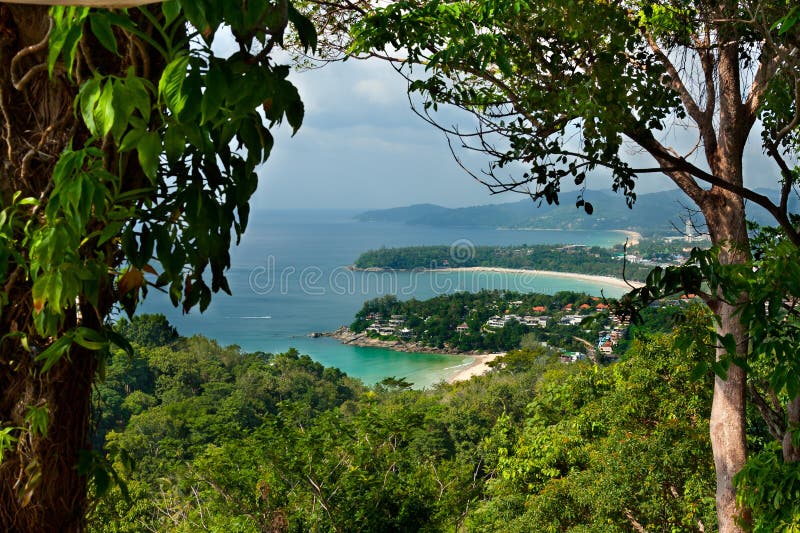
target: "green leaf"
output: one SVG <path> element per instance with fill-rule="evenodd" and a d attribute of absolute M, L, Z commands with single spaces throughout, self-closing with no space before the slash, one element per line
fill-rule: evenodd
<path fill-rule="evenodd" d="M 217 114 L 223 102 L 228 89 L 225 77 L 222 71 L 219 67 L 212 65 L 206 75 L 205 81 L 206 87 L 202 100 L 201 111 L 201 123 L 204 123 Z"/>
<path fill-rule="evenodd" d="M 102 350 L 108 347 L 108 340 L 99 332 L 90 328 L 84 327 L 79 327 L 74 330 L 73 341 L 83 347 L 93 351 L 97 351 Z"/>
<path fill-rule="evenodd" d="M 94 109 L 100 96 L 101 88 L 101 78 L 94 77 L 82 85 L 77 101 L 79 105 L 81 115 L 85 124 L 94 137 L 100 137 L 97 125 L 94 118 Z"/>
<path fill-rule="evenodd" d="M 0 464 L 2 464 L 4 452 L 8 450 L 9 451 L 14 449 L 14 445 L 18 439 L 11 432 L 16 431 L 20 428 L 12 427 L 3 427 L 0 431 Z"/>
<path fill-rule="evenodd" d="M 718 336 L 719 340 L 729 356 L 735 356 L 737 352 L 737 347 L 736 340 L 733 335 L 729 333 L 723 336 Z"/>
<path fill-rule="evenodd" d="M 117 332 L 110 328 L 105 328 L 104 333 L 109 341 L 125 351 L 129 357 L 133 358 L 135 354 L 133 347 L 127 339 Z"/>
<path fill-rule="evenodd" d="M 82 29 L 84 20 L 89 13 L 89 7 L 68 7 L 58 6 L 51 8 L 50 12 L 54 22 L 54 27 L 50 34 L 48 45 L 48 58 L 47 62 L 49 75 L 52 76 L 56 62 L 62 57 L 69 73 L 71 73 L 79 41 L 82 36 Z"/>
<path fill-rule="evenodd" d="M 25 417 L 25 422 L 30 426 L 30 430 L 33 434 L 47 437 L 49 422 L 49 410 L 46 404 L 40 407 L 29 406 L 28 411 Z"/>
<path fill-rule="evenodd" d="M 109 491 L 111 479 L 109 474 L 106 469 L 102 468 L 97 468 L 94 472 L 94 480 L 96 491 L 97 497 L 102 497 Z"/>
<path fill-rule="evenodd" d="M 708 371 L 708 363 L 701 361 L 695 365 L 690 374 L 690 379 L 693 381 L 698 381 L 702 379 Z"/>
<path fill-rule="evenodd" d="M 159 161 L 162 150 L 161 140 L 157 132 L 149 132 L 142 135 L 138 145 L 138 160 L 145 174 L 154 185 L 156 181 L 159 165 Z"/>
<path fill-rule="evenodd" d="M 166 131 L 164 141 L 167 160 L 171 163 L 176 163 L 184 153 L 186 146 L 186 139 L 178 126 L 170 125 Z"/>
<path fill-rule="evenodd" d="M 288 4 L 288 19 L 294 26 L 304 50 L 305 53 L 310 48 L 314 53 L 316 51 L 318 40 L 316 29 L 311 21 L 297 10 L 290 1 Z"/>
<path fill-rule="evenodd" d="M 181 55 L 168 64 L 163 73 L 159 83 L 159 94 L 169 109 L 174 115 L 178 115 L 183 109 L 188 99 L 188 95 L 183 92 L 183 85 L 186 79 L 189 62 L 189 55 Z"/>
<path fill-rule="evenodd" d="M 302 124 L 305 111 L 304 105 L 298 95 L 298 98 L 290 102 L 286 110 L 286 116 L 287 120 L 292 127 L 292 135 L 296 134 Z"/>
<path fill-rule="evenodd" d="M 204 10 L 205 6 L 203 2 L 187 1 L 182 0 L 180 4 L 184 14 L 191 25 L 198 29 L 199 31 L 204 32 L 209 25 Z"/>
<path fill-rule="evenodd" d="M 94 11 L 89 17 L 90 27 L 92 32 L 101 44 L 107 49 L 117 55 L 119 55 L 117 46 L 116 38 L 113 31 L 111 23 L 107 16 L 107 12 L 103 11 Z"/>
<path fill-rule="evenodd" d="M 34 283 L 32 291 L 34 310 L 37 314 L 43 312 L 45 305 L 48 304 L 50 311 L 56 314 L 64 314 L 61 305 L 62 295 L 64 291 L 62 272 L 57 270 L 43 274 L 38 277 Z"/>
<path fill-rule="evenodd" d="M 110 131 L 114 124 L 115 116 L 113 85 L 112 81 L 109 80 L 104 83 L 97 100 L 96 105 L 93 110 L 93 117 L 100 136 L 106 136 Z"/>
<path fill-rule="evenodd" d="M 177 0 L 171 0 L 162 3 L 162 11 L 164 15 L 164 25 L 169 26 L 180 14 L 181 10 L 181 6 Z"/>
<path fill-rule="evenodd" d="M 151 93 L 146 84 L 141 79 L 129 73 L 125 81 L 126 88 L 128 89 L 127 96 L 130 100 L 130 105 L 132 109 L 138 109 L 145 124 L 149 123 L 152 109 Z"/>
<path fill-rule="evenodd" d="M 35 357 L 35 361 L 44 363 L 42 368 L 42 372 L 46 372 L 56 364 L 61 358 L 67 354 L 73 339 L 73 332 L 69 332 L 50 345 L 50 346 Z"/>
<path fill-rule="evenodd" d="M 138 146 L 143 136 L 148 133 L 146 130 L 140 129 L 131 129 L 123 138 L 119 148 L 119 152 L 125 152 L 129 151 Z"/>

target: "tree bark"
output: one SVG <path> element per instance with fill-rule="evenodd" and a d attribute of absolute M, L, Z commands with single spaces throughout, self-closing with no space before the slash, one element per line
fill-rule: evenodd
<path fill-rule="evenodd" d="M 85 527 L 87 480 L 77 469 L 81 453 L 89 450 L 91 386 L 98 366 L 95 353 L 73 346 L 69 354 L 47 372 L 42 372 L 42 364 L 33 359 L 54 340 L 37 335 L 33 322 L 32 282 L 21 257 L 20 265 L 11 260 L 8 275 L 0 285 L 6 299 L 0 309 L 0 422 L 4 428 L 13 427 L 17 440 L 11 450 L 5 450 L 0 465 L 0 531 L 27 533 L 82 531 Z M 50 22 L 46 7 L 0 4 L 0 182 L 0 206 L 9 206 L 11 194 L 18 192 L 46 203 L 52 187 L 52 170 L 59 155 L 70 142 L 83 143 L 88 134 L 76 124 L 72 106 L 78 86 L 59 72 L 50 80 L 45 67 Z M 82 325 L 97 329 L 109 307 L 103 304 L 100 309 L 78 313 L 73 309 L 65 316 L 63 329 Z M 44 434 L 34 430 L 26 418 L 32 408 L 47 409 L 48 423 Z M 33 224 L 45 221 L 43 208 L 31 207 L 21 214 Z M 31 351 L 23 349 L 18 339 L 5 337 L 14 332 L 26 334 Z M 101 294 L 101 301 L 111 301 Z"/>
<path fill-rule="evenodd" d="M 0 418 L 23 427 L 27 405 L 48 406 L 50 418 L 47 436 L 24 434 L 14 451 L 5 453 L 0 469 L 0 530 L 20 533 L 75 532 L 84 531 L 87 496 L 87 478 L 77 470 L 80 453 L 90 449 L 89 435 L 91 387 L 96 368 L 95 354 L 75 350 L 69 361 L 65 360 L 42 375 L 30 364 L 22 363 L 16 369 L 4 368 L 2 397 L 0 397 Z M 18 357 L 30 360 L 30 354 L 22 353 Z"/>
<path fill-rule="evenodd" d="M 710 417 L 710 433 L 716 473 L 716 504 L 719 531 L 724 533 L 743 532 L 739 524 L 739 520 L 747 520 L 742 510 L 737 507 L 733 479 L 734 475 L 740 471 L 746 462 L 745 408 L 746 404 L 746 375 L 744 370 L 733 363 L 728 369 L 726 379 L 716 375 L 714 385 L 714 392 Z M 721 303 L 716 311 L 719 317 L 717 333 L 721 335 L 732 334 L 737 343 L 744 342 L 746 347 L 747 334 L 734 313 L 735 307 L 726 303 Z M 717 347 L 717 360 L 727 356 L 725 348 Z"/>
<path fill-rule="evenodd" d="M 710 420 L 710 435 L 716 473 L 716 505 L 719 532 L 724 533 L 738 533 L 743 531 L 742 525 L 748 521 L 747 511 L 737 506 L 733 477 L 744 467 L 747 457 L 745 414 L 746 410 L 747 380 L 746 372 L 738 365 L 731 363 L 725 376 L 715 376 L 714 390 Z M 749 259 L 749 244 L 745 222 L 744 204 L 741 198 L 724 191 L 714 188 L 707 195 L 702 207 L 713 243 L 720 246 L 719 260 L 721 264 L 739 264 Z M 716 298 L 708 303 L 718 318 L 715 330 L 720 337 L 731 335 L 736 343 L 737 357 L 746 358 L 748 343 L 748 333 L 736 314 L 737 302 L 725 302 L 720 293 Z M 715 352 L 717 361 L 731 358 L 724 347 L 719 342 Z M 733 164 L 733 174 L 741 175 L 741 164 Z M 740 301 L 748 296 L 743 294 Z"/>
<path fill-rule="evenodd" d="M 792 433 L 797 430 L 800 425 L 800 395 L 788 403 L 786 411 L 787 413 L 787 424 L 786 431 L 783 437 L 782 442 L 783 459 L 787 463 L 791 463 L 800 461 L 800 449 L 793 444 L 792 439 Z"/>

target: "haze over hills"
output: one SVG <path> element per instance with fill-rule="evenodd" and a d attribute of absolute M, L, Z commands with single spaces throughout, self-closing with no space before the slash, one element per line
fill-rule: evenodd
<path fill-rule="evenodd" d="M 582 230 L 606 230 L 619 229 L 632 230 L 648 234 L 677 234 L 676 228 L 684 229 L 686 219 L 692 215 L 698 230 L 703 232 L 702 219 L 684 193 L 676 189 L 639 195 L 632 209 L 628 208 L 622 195 L 606 190 L 591 190 L 585 192 L 584 198 L 594 206 L 593 215 L 587 215 L 582 208 L 575 208 L 576 192 L 562 193 L 560 205 L 549 205 L 543 200 L 540 205 L 527 198 L 516 202 L 456 208 L 448 208 L 432 204 L 419 204 L 406 207 L 367 211 L 356 216 L 359 221 L 374 221 L 404 223 L 412 225 L 483 227 Z M 765 225 L 771 224 L 769 215 L 761 208 L 752 204 L 748 210 L 749 218 Z M 758 190 L 763 194 L 775 199 L 779 192 L 772 190 Z M 798 201 L 794 198 L 792 211 L 797 211 Z"/>

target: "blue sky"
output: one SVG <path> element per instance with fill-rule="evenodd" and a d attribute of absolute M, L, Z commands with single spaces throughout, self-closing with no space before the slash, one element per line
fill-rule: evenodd
<path fill-rule="evenodd" d="M 352 60 L 311 71 L 293 73 L 290 78 L 298 87 L 306 106 L 306 115 L 303 128 L 291 139 L 285 126 L 276 132 L 276 144 L 269 161 L 260 171 L 261 180 L 253 204 L 257 208 L 381 208 L 423 203 L 432 203 L 452 207 L 520 200 L 521 196 L 509 193 L 491 196 L 485 187 L 476 182 L 454 162 L 443 135 L 411 112 L 406 95 L 404 80 L 386 63 L 376 60 L 367 61 Z M 761 155 L 757 132 L 749 145 L 745 165 L 751 183 L 761 186 L 772 184 L 773 168 Z M 671 182 L 659 175 L 649 174 L 636 186 L 639 193 L 672 188 Z M 669 143 L 686 146 L 694 135 L 677 129 L 664 139 Z M 589 189 L 607 188 L 609 181 L 598 175 L 589 177 Z M 477 157 L 471 161 L 473 167 L 480 167 L 483 162 Z"/>

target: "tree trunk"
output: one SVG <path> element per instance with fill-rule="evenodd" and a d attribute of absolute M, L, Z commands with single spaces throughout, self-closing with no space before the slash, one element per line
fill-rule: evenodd
<path fill-rule="evenodd" d="M 716 473 L 716 505 L 719 532 L 724 533 L 738 533 L 742 531 L 741 523 L 747 521 L 747 511 L 737 507 L 733 478 L 744 466 L 747 456 L 745 412 L 746 408 L 746 372 L 739 366 L 731 363 L 724 378 L 716 375 L 710 420 L 710 435 Z M 708 192 L 703 210 L 713 243 L 721 247 L 719 258 L 721 264 L 739 264 L 749 259 L 749 243 L 746 229 L 743 199 L 715 188 Z M 738 357 L 745 357 L 748 345 L 748 332 L 738 319 L 735 302 L 724 302 L 719 294 L 708 304 L 717 316 L 716 333 L 722 337 L 730 335 L 735 339 Z M 731 357 L 719 342 L 715 352 L 717 361 Z"/>
<path fill-rule="evenodd" d="M 30 279 L 25 264 L 15 257 L 1 286 L 5 298 L 0 303 L 0 428 L 15 428 L 11 435 L 19 439 L 3 452 L 0 464 L 0 532 L 70 532 L 84 530 L 88 480 L 78 472 L 80 453 L 89 450 L 91 386 L 98 363 L 93 353 L 73 346 L 68 355 L 47 372 L 42 372 L 42 364 L 33 359 L 54 340 L 38 336 L 33 323 L 34 314 Z M 37 7 L 0 4 L 0 169 L 0 206 L 9 206 L 11 195 L 17 192 L 45 203 L 52 188 L 52 169 L 59 155 L 71 141 L 81 146 L 88 134 L 76 124 L 72 107 L 78 84 L 66 79 L 62 70 L 50 80 L 45 67 L 50 22 L 46 7 Z M 73 310 L 68 312 L 63 325 L 64 329 L 82 325 L 97 329 L 101 324 L 102 309 L 83 314 L 83 319 Z M 27 418 L 32 408 L 46 410 L 48 417 L 47 429 L 37 431 Z M 30 207 L 22 214 L 33 224 L 44 220 L 44 209 Z M 26 335 L 30 351 L 22 348 L 18 339 L 5 335 L 16 332 Z"/>
<path fill-rule="evenodd" d="M 716 506 L 720 532 L 726 533 L 743 531 L 737 523 L 740 518 L 745 518 L 737 507 L 733 479 L 734 475 L 740 471 L 746 462 L 745 408 L 746 404 L 746 375 L 744 370 L 733 363 L 728 369 L 726 379 L 716 376 L 710 421 L 710 433 L 717 480 L 716 491 Z M 716 311 L 719 317 L 717 333 L 721 335 L 732 334 L 738 345 L 742 341 L 746 347 L 747 334 L 734 313 L 735 308 L 728 303 L 721 303 Z M 728 355 L 724 348 L 717 347 L 717 360 Z"/>
<path fill-rule="evenodd" d="M 787 404 L 786 415 L 787 420 L 786 431 L 783 437 L 782 442 L 783 459 L 787 463 L 792 463 L 800 461 L 800 449 L 793 444 L 792 439 L 792 435 L 800 423 L 800 395 Z"/>
<path fill-rule="evenodd" d="M 69 360 L 64 360 L 41 376 L 30 362 L 30 353 L 17 354 L 22 361 L 15 370 L 5 366 L 1 380 L 0 419 L 11 422 L 18 427 L 24 427 L 28 406 L 46 406 L 49 410 L 49 423 L 46 437 L 24 433 L 14 450 L 5 454 L 0 469 L 0 531 L 21 533 L 76 532 L 84 530 L 87 495 L 86 477 L 78 472 L 79 454 L 90 449 L 89 436 L 91 386 L 96 367 L 96 357 L 91 353 L 74 350 Z"/>

